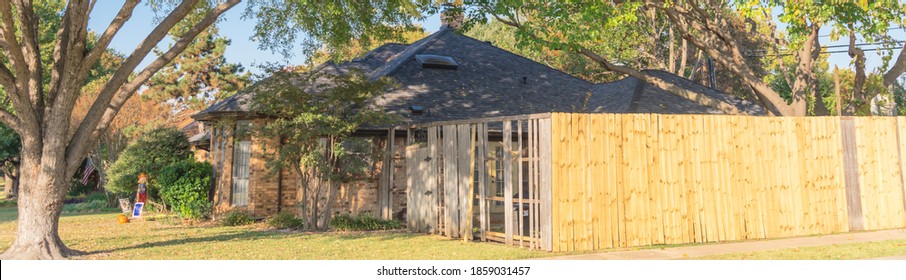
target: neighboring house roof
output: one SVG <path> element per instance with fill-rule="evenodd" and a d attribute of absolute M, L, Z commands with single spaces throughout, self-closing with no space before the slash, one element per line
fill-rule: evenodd
<path fill-rule="evenodd" d="M 207 146 L 208 143 L 211 138 L 211 134 L 209 132 L 205 131 L 201 132 L 194 135 L 188 139 L 190 143 L 197 145 L 203 146 Z"/>
<path fill-rule="evenodd" d="M 388 76 L 396 80 L 400 85 L 375 101 L 387 111 L 402 116 L 406 123 L 421 123 L 437 121 L 551 112 L 628 113 L 707 114 L 725 114 L 720 110 L 672 94 L 632 77 L 609 83 L 593 84 L 555 69 L 475 39 L 444 29 L 411 44 L 385 44 L 354 60 L 340 64 L 324 63 L 311 71 L 343 72 L 351 68 L 362 69 L 371 79 Z M 683 88 L 727 102 L 752 115 L 765 115 L 764 109 L 755 104 L 700 85 L 694 82 L 663 71 L 647 70 L 648 74 L 673 82 Z M 222 101 L 196 115 L 196 119 L 212 118 L 219 114 L 250 113 L 250 101 L 255 85 L 246 90 Z M 456 70 L 425 68 L 414 58 L 418 54 L 431 54 L 452 57 L 459 66 Z M 426 111 L 420 115 L 412 115 L 409 106 L 422 106 Z"/>

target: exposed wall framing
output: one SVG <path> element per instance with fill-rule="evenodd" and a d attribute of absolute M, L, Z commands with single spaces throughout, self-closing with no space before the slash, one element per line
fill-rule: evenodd
<path fill-rule="evenodd" d="M 468 240 L 494 241 L 532 249 L 551 250 L 550 163 L 550 114 L 518 116 L 432 123 L 407 127 L 409 134 L 427 133 L 426 142 L 417 141 L 418 137 L 409 138 L 409 145 L 406 150 L 408 195 L 407 216 L 410 229 L 415 232 L 442 234 L 450 238 Z"/>

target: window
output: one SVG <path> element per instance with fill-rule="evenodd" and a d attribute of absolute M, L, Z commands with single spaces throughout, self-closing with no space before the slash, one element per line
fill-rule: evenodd
<path fill-rule="evenodd" d="M 446 56 L 426 54 L 417 54 L 416 58 L 423 68 L 451 69 L 457 69 L 459 65 L 452 57 Z"/>
<path fill-rule="evenodd" d="M 249 166 L 251 141 L 238 141 L 234 147 L 233 168 L 232 205 L 235 206 L 246 206 L 248 202 L 248 191 L 250 170 Z"/>
<path fill-rule="evenodd" d="M 232 188 L 232 197 L 231 201 L 233 206 L 246 206 L 248 203 L 248 197 L 250 170 L 251 141 L 243 136 L 242 130 L 250 128 L 251 123 L 247 121 L 241 121 L 237 123 L 237 129 L 236 137 L 245 140 L 240 140 L 235 143 L 233 157 Z"/>
<path fill-rule="evenodd" d="M 373 149 L 374 145 L 372 139 L 368 138 L 353 137 L 345 139 L 342 143 L 346 156 L 341 163 L 348 174 L 354 178 L 362 178 L 369 177 L 373 172 L 375 157 L 378 156 Z"/>

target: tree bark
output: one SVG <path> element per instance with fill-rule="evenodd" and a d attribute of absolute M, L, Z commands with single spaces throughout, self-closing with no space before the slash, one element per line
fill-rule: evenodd
<path fill-rule="evenodd" d="M 869 103 L 868 100 L 864 94 L 863 90 L 866 79 L 865 68 L 865 64 L 866 60 L 864 51 L 860 48 L 856 46 L 856 39 L 854 31 L 850 29 L 850 38 L 848 51 L 849 55 L 854 61 L 853 66 L 854 76 L 852 97 L 848 105 L 845 110 L 845 115 L 856 115 L 859 109 Z"/>
<path fill-rule="evenodd" d="M 818 24 L 812 24 L 810 35 L 807 38 L 807 44 L 803 48 L 802 55 L 808 55 L 807 58 L 800 59 L 800 65 L 806 65 L 808 67 L 807 76 L 803 78 L 807 81 L 808 87 L 802 92 L 802 96 L 808 96 L 808 90 L 812 92 L 814 103 L 813 110 L 813 114 L 817 116 L 826 116 L 830 114 L 829 110 L 824 103 L 822 94 L 819 89 L 819 83 L 816 71 L 814 69 L 814 65 L 820 54 L 821 50 L 820 42 L 817 38 L 820 27 Z M 807 49 L 809 53 L 805 53 Z"/>
<path fill-rule="evenodd" d="M 834 91 L 836 103 L 836 113 L 839 117 L 843 115 L 843 99 L 841 95 L 842 94 L 841 89 L 841 80 L 839 76 L 839 70 L 836 65 L 833 70 L 834 86 Z"/>
<path fill-rule="evenodd" d="M 62 168 L 40 168 L 39 159 L 24 155 L 21 170 L 22 183 L 25 187 L 19 188 L 17 233 L 15 241 L 11 245 L 0 257 L 0 259 L 60 259 L 78 255 L 82 252 L 69 249 L 62 241 L 59 235 L 58 224 L 66 191 L 69 186 L 69 181 L 61 178 L 69 178 Z M 24 146 L 23 150 L 34 148 Z"/>
<path fill-rule="evenodd" d="M 895 61 L 891 67 L 883 76 L 883 85 L 889 89 L 903 73 L 906 72 L 906 44 L 904 44 L 900 51 L 900 53 Z"/>
<path fill-rule="evenodd" d="M 14 177 L 9 174 L 4 173 L 4 178 L 5 182 L 4 191 L 4 198 L 10 198 L 14 197 L 16 192 L 14 188 L 14 181 L 15 181 Z"/>

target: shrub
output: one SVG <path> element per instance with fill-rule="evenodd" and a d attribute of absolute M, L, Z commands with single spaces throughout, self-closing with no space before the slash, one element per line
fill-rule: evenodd
<path fill-rule="evenodd" d="M 160 191 L 161 197 L 165 203 L 170 206 L 171 210 L 177 213 L 180 217 L 197 219 L 205 216 L 211 211 L 211 203 L 208 199 L 208 194 L 212 181 L 212 169 L 211 165 L 205 162 L 196 162 L 192 160 L 183 160 L 169 165 L 163 168 L 160 172 L 157 178 L 157 185 Z"/>
<path fill-rule="evenodd" d="M 63 212 L 87 212 L 110 211 L 119 211 L 119 208 L 111 208 L 107 206 L 107 200 L 93 200 L 84 202 L 72 204 L 65 204 L 63 207 Z"/>
<path fill-rule="evenodd" d="M 107 173 L 108 177 L 108 182 L 105 186 L 109 191 L 125 197 L 134 194 L 136 190 L 138 175 L 143 172 L 148 174 L 151 180 L 148 185 L 148 198 L 157 198 L 154 183 L 161 170 L 168 165 L 189 158 L 192 154 L 188 140 L 184 133 L 176 129 L 170 128 L 157 128 L 149 131 L 140 136 L 124 150 L 116 161 L 112 164 Z"/>
<path fill-rule="evenodd" d="M 267 221 L 268 226 L 278 229 L 293 229 L 302 228 L 303 222 L 301 219 L 297 218 L 292 214 L 287 212 L 282 212 L 270 217 Z"/>
<path fill-rule="evenodd" d="M 333 229 L 343 231 L 358 231 L 381 230 L 385 230 L 402 228 L 402 224 L 398 221 L 394 220 L 385 220 L 374 217 L 370 215 L 359 215 L 355 216 L 344 214 L 335 216 L 331 220 L 330 225 Z"/>
<path fill-rule="evenodd" d="M 103 192 L 92 192 L 87 195 L 86 201 L 102 201 L 107 202 L 108 200 L 107 195 Z"/>
<path fill-rule="evenodd" d="M 253 217 L 247 212 L 239 210 L 234 210 L 225 214 L 220 223 L 221 225 L 226 226 L 238 226 L 252 224 L 254 221 Z"/>
<path fill-rule="evenodd" d="M 0 199 L 0 207 L 16 207 L 17 205 L 17 201 L 13 199 Z"/>
<path fill-rule="evenodd" d="M 90 184 L 82 184 L 80 180 L 73 178 L 71 181 L 70 188 L 67 194 L 67 197 L 77 197 L 84 194 L 87 194 L 92 191 L 94 186 Z M 76 176 L 82 175 L 81 173 L 77 173 Z"/>

